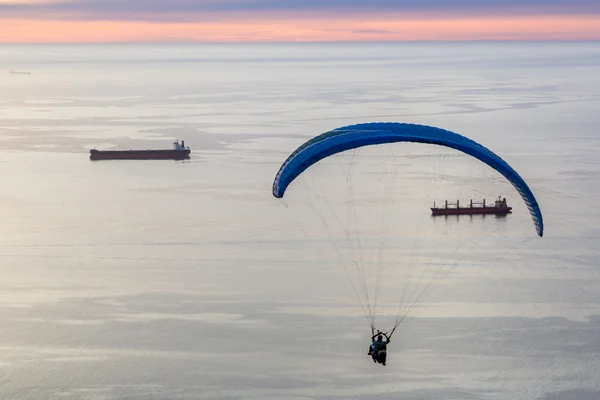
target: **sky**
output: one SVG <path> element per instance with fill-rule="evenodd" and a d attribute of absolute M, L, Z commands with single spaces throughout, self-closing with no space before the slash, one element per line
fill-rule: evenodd
<path fill-rule="evenodd" d="M 0 42 L 26 42 L 41 43 L 64 42 L 191 42 L 366 41 L 477 40 L 600 40 L 600 0 L 0 0 Z"/>

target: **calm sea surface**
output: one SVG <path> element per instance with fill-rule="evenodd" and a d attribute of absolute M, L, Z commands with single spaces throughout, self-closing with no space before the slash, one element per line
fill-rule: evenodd
<path fill-rule="evenodd" d="M 511 43 L 431 44 L 115 45 L 0 45 L 0 399 L 487 399 L 590 400 L 600 398 L 600 43 Z M 340 126 L 373 121 L 409 122 L 446 128 L 474 139 L 507 160 L 529 184 L 542 207 L 545 235 L 538 238 L 526 208 L 516 191 L 494 170 L 462 154 L 428 145 L 375 146 L 336 156 L 306 171 L 281 201 L 270 194 L 273 178 L 285 158 L 307 139 Z M 493 199 L 504 195 L 514 211 L 506 217 L 431 218 L 432 201 Z M 189 161 L 89 161 L 89 149 L 169 148 L 177 138 L 193 149 Z M 376 327 L 389 331 L 399 310 L 415 306 L 393 335 L 386 367 L 374 364 L 366 354 L 370 335 L 368 307 L 376 307 Z"/>

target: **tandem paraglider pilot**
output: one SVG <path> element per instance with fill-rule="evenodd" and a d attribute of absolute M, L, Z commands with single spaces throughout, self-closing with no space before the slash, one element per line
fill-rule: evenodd
<path fill-rule="evenodd" d="M 378 331 L 377 334 L 372 336 L 372 343 L 369 347 L 369 351 L 368 355 L 370 355 L 375 363 L 379 363 L 386 366 L 387 350 L 387 346 L 390 342 L 389 336 L 385 333 Z M 386 340 L 383 340 L 383 336 L 385 336 Z"/>

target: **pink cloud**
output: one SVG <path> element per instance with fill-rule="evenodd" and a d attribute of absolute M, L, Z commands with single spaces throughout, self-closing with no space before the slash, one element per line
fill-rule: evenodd
<path fill-rule="evenodd" d="M 346 18 L 340 19 L 269 19 L 245 21 L 183 22 L 101 21 L 71 21 L 12 19 L 0 20 L 0 42 L 171 42 L 284 41 L 396 41 L 421 40 L 600 40 L 600 17 L 572 16 L 544 16 L 540 17 L 518 17 L 404 20 L 387 17 Z"/>

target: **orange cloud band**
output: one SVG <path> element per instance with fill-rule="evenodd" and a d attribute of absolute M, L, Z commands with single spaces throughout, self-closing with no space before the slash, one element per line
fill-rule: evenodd
<path fill-rule="evenodd" d="M 600 40 L 600 16 L 541 16 L 535 17 L 405 20 L 388 18 L 342 19 L 281 19 L 248 21 L 188 22 L 91 21 L 72 21 L 13 19 L 0 19 L 0 42 L 42 43 L 67 42 L 205 42 L 334 41 L 391 41 L 436 40 Z"/>

